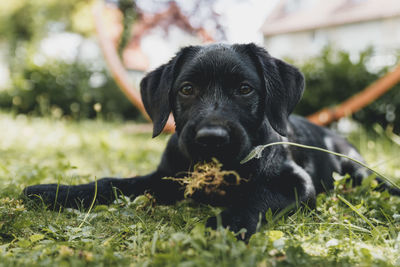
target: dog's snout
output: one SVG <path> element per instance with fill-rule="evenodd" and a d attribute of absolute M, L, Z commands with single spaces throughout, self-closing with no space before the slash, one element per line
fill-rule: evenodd
<path fill-rule="evenodd" d="M 225 145 L 229 143 L 230 139 L 228 131 L 224 128 L 219 126 L 209 126 L 207 127 L 203 127 L 198 130 L 195 137 L 195 141 L 199 144 L 206 146 L 221 146 Z"/>

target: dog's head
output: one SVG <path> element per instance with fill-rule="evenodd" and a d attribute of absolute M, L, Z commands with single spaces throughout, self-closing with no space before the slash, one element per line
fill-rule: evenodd
<path fill-rule="evenodd" d="M 223 162 L 241 160 L 260 141 L 259 130 L 261 126 L 270 128 L 266 132 L 274 131 L 284 137 L 287 133 L 288 117 L 300 99 L 304 88 L 304 79 L 301 73 L 294 67 L 280 60 L 271 57 L 264 49 L 253 44 L 235 45 L 192 46 L 184 48 L 169 62 L 149 73 L 141 82 L 141 92 L 144 105 L 154 124 L 153 137 L 158 135 L 164 127 L 171 111 L 175 119 L 180 149 L 190 158 L 198 160 L 215 157 Z"/>

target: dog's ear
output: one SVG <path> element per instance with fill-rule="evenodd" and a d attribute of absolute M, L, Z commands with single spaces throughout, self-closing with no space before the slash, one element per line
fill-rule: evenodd
<path fill-rule="evenodd" d="M 287 135 L 287 125 L 289 116 L 301 98 L 305 86 L 304 77 L 300 71 L 295 67 L 281 60 L 271 57 L 266 50 L 254 44 L 248 44 L 247 46 L 252 52 L 258 62 L 264 81 L 266 92 L 265 113 L 271 125 L 280 135 L 285 136 Z"/>
<path fill-rule="evenodd" d="M 165 126 L 171 111 L 171 106 L 169 94 L 173 85 L 176 74 L 178 70 L 181 59 L 190 47 L 183 49 L 173 58 L 167 63 L 148 73 L 142 80 L 140 84 L 140 90 L 143 103 L 145 108 L 153 123 L 153 138 L 159 135 Z"/>
<path fill-rule="evenodd" d="M 141 97 L 145 108 L 147 113 L 153 122 L 153 137 L 159 135 L 163 129 L 168 119 L 171 110 L 169 100 L 169 92 L 172 85 L 172 80 L 173 70 L 171 66 L 172 63 L 170 62 L 159 67 L 155 70 L 149 73 L 141 80 L 140 87 Z"/>

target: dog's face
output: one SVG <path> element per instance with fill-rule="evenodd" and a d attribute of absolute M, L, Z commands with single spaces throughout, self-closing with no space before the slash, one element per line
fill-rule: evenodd
<path fill-rule="evenodd" d="M 299 71 L 290 65 L 271 57 L 265 50 L 253 44 L 246 45 L 217 45 L 189 47 L 183 49 L 168 63 L 149 73 L 141 82 L 141 91 L 144 105 L 154 124 L 153 136 L 158 135 L 162 130 L 171 111 L 174 115 L 179 142 L 179 147 L 186 156 L 194 160 L 206 160 L 212 157 L 216 157 L 223 162 L 239 162 L 261 140 L 267 140 L 259 137 L 261 127 L 268 127 L 263 133 L 269 133 L 273 131 L 285 136 L 288 116 L 301 97 L 304 86 L 303 77 Z"/>

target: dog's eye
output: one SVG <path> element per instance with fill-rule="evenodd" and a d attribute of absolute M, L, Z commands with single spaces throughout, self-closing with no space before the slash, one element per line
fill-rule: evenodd
<path fill-rule="evenodd" d="M 187 84 L 186 84 L 181 87 L 179 92 L 184 95 L 186 96 L 193 95 L 194 91 L 193 87 L 191 86 L 193 85 Z"/>
<path fill-rule="evenodd" d="M 252 92 L 254 90 L 248 85 L 244 84 L 242 85 L 241 85 L 238 91 L 239 94 L 242 95 L 246 95 Z"/>

